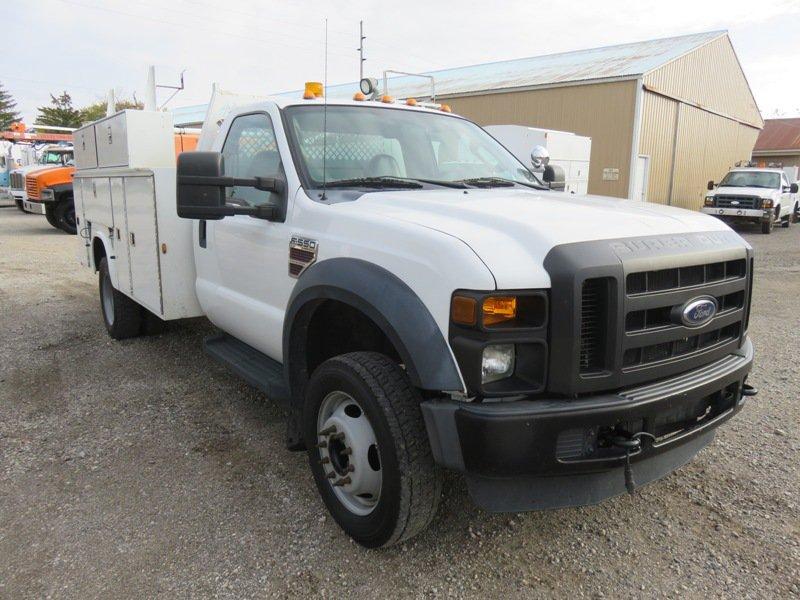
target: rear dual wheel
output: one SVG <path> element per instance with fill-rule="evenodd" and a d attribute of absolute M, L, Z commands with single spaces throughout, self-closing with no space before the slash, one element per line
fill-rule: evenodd
<path fill-rule="evenodd" d="M 390 546 L 410 538 L 426 528 L 435 515 L 441 494 L 441 473 L 434 463 L 420 408 L 421 397 L 401 368 L 384 355 L 372 352 L 354 352 L 329 359 L 317 368 L 309 381 L 303 415 L 304 434 L 311 468 L 319 493 L 335 521 L 358 543 L 371 548 Z"/>

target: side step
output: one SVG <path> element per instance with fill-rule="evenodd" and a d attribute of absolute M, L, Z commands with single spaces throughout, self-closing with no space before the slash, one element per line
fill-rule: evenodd
<path fill-rule="evenodd" d="M 288 403 L 290 397 L 288 385 L 285 380 L 283 366 L 279 363 L 241 341 L 226 334 L 216 335 L 203 340 L 206 353 L 227 367 L 246 381 L 251 385 L 265 393 L 271 400 Z"/>

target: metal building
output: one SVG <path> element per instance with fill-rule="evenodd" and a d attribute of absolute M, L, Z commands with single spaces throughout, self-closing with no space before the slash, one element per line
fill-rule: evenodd
<path fill-rule="evenodd" d="M 773 163 L 778 163 L 786 167 L 793 166 L 800 166 L 800 118 L 780 118 L 776 119 L 766 119 L 764 128 L 758 138 L 752 153 L 754 162 L 764 166 Z"/>
<path fill-rule="evenodd" d="M 437 100 L 449 103 L 454 111 L 482 125 L 516 124 L 570 131 L 592 138 L 589 193 L 632 198 L 696 209 L 702 204 L 708 180 L 718 180 L 736 161 L 749 159 L 763 121 L 726 31 L 705 33 L 429 72 L 434 77 Z M 431 83 L 423 78 L 405 76 L 388 79 L 389 93 L 396 97 L 428 98 Z M 355 84 L 329 87 L 329 96 L 352 94 L 357 89 Z"/>

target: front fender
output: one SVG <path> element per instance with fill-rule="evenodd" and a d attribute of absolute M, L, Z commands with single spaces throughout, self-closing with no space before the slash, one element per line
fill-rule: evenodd
<path fill-rule="evenodd" d="M 291 362 L 302 359 L 293 348 L 292 341 L 303 327 L 302 320 L 297 318 L 304 309 L 321 300 L 331 299 L 353 306 L 373 320 L 395 346 L 414 386 L 424 389 L 442 391 L 464 391 L 464 385 L 449 347 L 431 313 L 413 290 L 396 276 L 387 270 L 372 263 L 352 258 L 334 258 L 314 264 L 300 278 L 293 291 L 285 318 L 283 334 L 283 353 L 287 379 L 294 390 L 298 379 Z"/>

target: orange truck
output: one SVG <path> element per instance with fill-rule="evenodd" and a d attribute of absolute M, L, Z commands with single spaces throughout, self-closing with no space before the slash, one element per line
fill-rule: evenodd
<path fill-rule="evenodd" d="M 62 167 L 32 172 L 25 177 L 25 186 L 28 202 L 32 204 L 41 204 L 43 210 L 34 212 L 40 212 L 45 215 L 49 224 L 68 233 L 73 235 L 77 233 L 73 192 L 73 177 L 75 169 L 72 164 Z M 194 150 L 198 144 L 199 134 L 176 129 L 175 136 L 175 152 L 176 156 L 182 152 Z"/>

